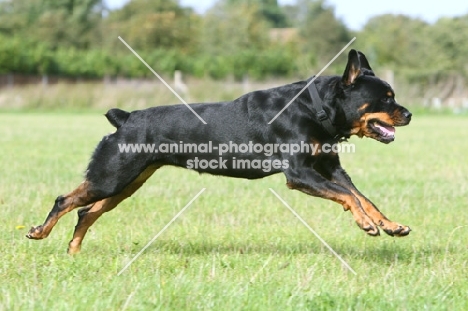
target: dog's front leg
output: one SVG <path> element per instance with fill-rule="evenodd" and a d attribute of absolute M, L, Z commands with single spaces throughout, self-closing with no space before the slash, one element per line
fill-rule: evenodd
<path fill-rule="evenodd" d="M 305 167 L 307 168 L 302 167 L 298 169 L 289 169 L 285 172 L 287 179 L 287 186 L 291 189 L 295 189 L 310 195 L 334 201 L 342 205 L 345 210 L 350 210 L 358 226 L 372 236 L 376 236 L 379 235 L 379 229 L 366 213 L 364 211 L 357 197 L 350 191 L 342 186 L 332 182 L 323 177 L 320 173 L 311 168 Z"/>
<path fill-rule="evenodd" d="M 388 234 L 392 236 L 405 236 L 409 234 L 411 230 L 410 227 L 399 224 L 390 220 L 367 198 L 356 188 L 349 176 L 341 166 L 338 155 L 329 155 L 331 156 L 321 158 L 314 167 L 326 178 L 335 183 L 342 186 L 350 191 L 359 201 L 366 214 L 370 217 L 373 222 L 379 226 Z"/>

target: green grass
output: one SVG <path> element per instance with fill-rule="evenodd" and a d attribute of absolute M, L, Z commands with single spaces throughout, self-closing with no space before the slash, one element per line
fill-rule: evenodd
<path fill-rule="evenodd" d="M 70 191 L 79 184 L 91 152 L 103 135 L 113 129 L 100 114 L 0 114 L 0 168 L 1 176 L 0 199 L 1 220 L 0 247 L 0 310 L 344 310 L 467 310 L 468 232 L 467 206 L 468 184 L 468 118 L 451 116 L 415 116 L 411 126 L 397 129 L 397 140 L 389 145 L 353 138 L 357 153 L 342 155 L 342 162 L 358 187 L 391 219 L 412 226 L 413 232 L 406 238 L 392 238 L 384 234 L 378 238 L 367 237 L 354 223 L 350 213 L 344 213 L 339 205 L 288 190 L 283 175 L 252 181 L 199 175 L 185 170 L 170 168 L 160 169 L 137 194 L 103 217 L 93 226 L 84 242 L 81 255 L 69 256 L 65 251 L 76 221 L 76 212 L 64 216 L 47 240 L 31 241 L 24 237 L 29 226 L 41 224 L 51 207 L 56 196 Z M 270 192 L 268 187 L 275 189 L 349 264 L 358 274 L 353 276 Z M 208 188 L 191 207 L 121 275 L 116 275 L 132 257 L 203 187 Z"/>

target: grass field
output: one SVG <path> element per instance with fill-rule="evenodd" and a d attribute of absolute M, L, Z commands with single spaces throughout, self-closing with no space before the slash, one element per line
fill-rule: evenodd
<path fill-rule="evenodd" d="M 378 238 L 367 237 L 354 223 L 350 213 L 344 213 L 339 205 L 287 190 L 284 176 L 276 175 L 257 182 L 199 175 L 185 170 L 170 168 L 160 169 L 137 194 L 103 217 L 93 226 L 84 242 L 81 254 L 71 257 L 65 252 L 76 222 L 76 212 L 71 213 L 62 218 L 47 240 L 31 241 L 24 237 L 29 227 L 43 222 L 57 195 L 66 193 L 78 185 L 92 150 L 101 137 L 112 129 L 105 119 L 97 114 L 4 114 L 0 116 L 1 227 L 0 240 L 0 310 L 402 310 L 468 310 L 468 220 L 466 216 L 468 189 L 468 118 L 452 116 L 415 116 L 410 126 L 397 129 L 397 140 L 389 145 L 353 138 L 357 153 L 342 155 L 344 165 L 358 187 L 391 219 L 411 226 L 413 230 L 407 238 L 393 238 L 383 234 Z M 267 189 L 273 188 L 330 244 L 358 274 L 353 276 Z M 207 189 L 180 218 L 121 275 L 116 275 L 169 220 L 202 189 Z"/>

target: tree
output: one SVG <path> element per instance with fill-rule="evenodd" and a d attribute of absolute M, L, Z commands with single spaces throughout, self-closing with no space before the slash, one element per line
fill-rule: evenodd
<path fill-rule="evenodd" d="M 263 19 L 269 23 L 271 27 L 278 28 L 283 28 L 289 26 L 286 16 L 281 8 L 278 4 L 278 0 L 224 0 L 225 3 L 233 8 L 237 6 L 251 7 L 256 10 L 262 15 Z M 224 3 L 221 0 L 220 3 Z"/>
<path fill-rule="evenodd" d="M 114 40 L 120 35 L 135 48 L 144 50 L 159 49 L 167 49 L 174 48 L 187 51 L 191 50 L 196 43 L 199 20 L 191 9 L 181 7 L 177 0 L 132 0 L 122 8 L 110 13 L 105 27 L 108 34 L 114 44 L 121 44 Z"/>
<path fill-rule="evenodd" d="M 197 71 L 203 70 L 207 74 L 215 78 L 222 78 L 228 75 L 232 75 L 237 79 L 241 79 L 247 75 L 254 78 L 264 78 L 270 75 L 287 75 L 296 69 L 294 62 L 294 54 L 291 50 L 271 41 L 270 36 L 271 25 L 264 16 L 258 5 L 245 2 L 235 5 L 229 1 L 219 1 L 205 14 L 202 25 L 199 46 L 199 54 L 202 61 L 198 62 Z"/>
<path fill-rule="evenodd" d="M 419 82 L 429 79 L 447 71 L 450 67 L 455 68 L 453 63 L 457 58 L 453 55 L 454 58 L 446 57 L 446 53 L 450 53 L 454 50 L 450 43 L 444 47 L 441 43 L 450 41 L 451 33 L 453 29 L 451 24 L 444 32 L 438 24 L 431 25 L 419 19 L 403 15 L 386 14 L 371 18 L 367 23 L 359 35 L 359 40 L 363 50 L 365 50 L 370 60 L 375 66 L 392 68 L 397 74 L 410 80 Z"/>
<path fill-rule="evenodd" d="M 86 49 L 100 41 L 100 33 L 95 31 L 99 27 L 101 20 L 101 0 L 9 0 L 0 2 L 0 31 L 9 35 L 16 35 L 28 40 L 44 43 L 54 49 L 60 45 Z"/>
<path fill-rule="evenodd" d="M 243 4 L 235 6 L 220 2 L 207 12 L 203 21 L 202 28 L 201 47 L 202 51 L 211 55 L 216 54 L 226 54 L 233 53 L 240 50 L 253 49 L 262 49 L 268 45 L 269 39 L 268 33 L 269 29 L 268 25 L 262 17 L 258 7 L 256 6 Z"/>
<path fill-rule="evenodd" d="M 430 38 L 425 34 L 428 27 L 426 22 L 403 15 L 398 15 L 386 14 L 371 18 L 366 24 L 359 36 L 359 40 L 361 45 L 368 53 L 372 63 L 377 65 L 406 66 L 410 65 L 414 67 L 421 59 L 423 50 L 429 46 Z"/>
<path fill-rule="evenodd" d="M 351 36 L 344 23 L 335 16 L 334 8 L 326 4 L 325 0 L 299 0 L 294 10 L 290 7 L 288 10 L 290 16 L 296 16 L 295 20 L 296 25 L 299 29 L 299 33 L 303 41 L 303 53 L 309 55 L 309 63 L 317 68 L 324 65 L 351 40 Z"/>
<path fill-rule="evenodd" d="M 432 39 L 434 48 L 431 51 L 437 59 L 437 64 L 438 69 L 451 73 L 455 72 L 468 77 L 468 67 L 466 64 L 466 57 L 468 54 L 468 42 L 466 39 L 468 36 L 468 15 L 452 18 L 440 18 L 435 24 L 430 26 L 430 38 Z"/>

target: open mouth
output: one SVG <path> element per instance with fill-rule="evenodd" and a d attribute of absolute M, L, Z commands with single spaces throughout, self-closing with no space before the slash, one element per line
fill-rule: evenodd
<path fill-rule="evenodd" d="M 383 123 L 379 121 L 372 121 L 370 124 L 371 129 L 376 133 L 378 134 L 378 140 L 387 143 L 392 142 L 395 138 L 395 128 L 392 126 Z"/>

